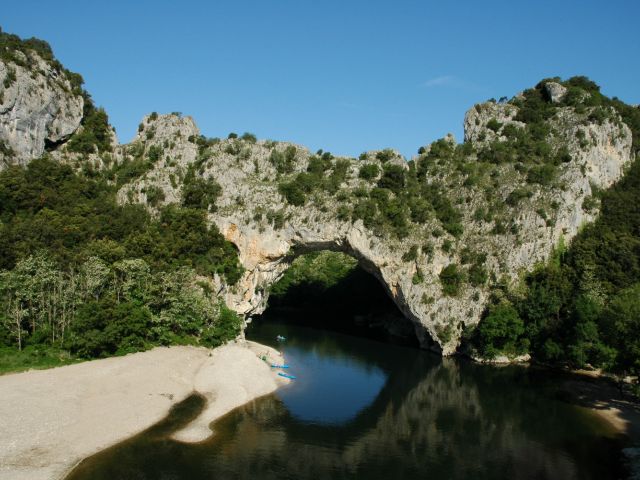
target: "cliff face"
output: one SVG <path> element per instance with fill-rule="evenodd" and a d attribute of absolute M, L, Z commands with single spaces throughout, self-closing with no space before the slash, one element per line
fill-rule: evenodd
<path fill-rule="evenodd" d="M 46 148 L 52 148 L 68 139 L 78 128 L 82 119 L 84 102 L 82 95 L 73 93 L 73 88 L 65 73 L 33 52 L 29 53 L 29 58 L 23 52 L 13 52 L 19 63 L 0 60 L 0 143 L 0 169 L 7 163 L 25 164 L 30 160 L 43 154 Z"/>
<path fill-rule="evenodd" d="M 141 203 L 154 210 L 168 203 L 182 202 L 189 184 L 219 195 L 208 217 L 237 248 L 246 273 L 233 287 L 216 278 L 217 292 L 231 308 L 244 315 L 257 315 L 265 309 L 270 286 L 278 280 L 295 255 L 314 250 L 339 250 L 356 257 L 362 267 L 379 279 L 402 312 L 413 322 L 420 344 L 448 355 L 455 352 L 464 329 L 478 324 L 493 284 L 516 284 L 533 265 L 548 258 L 556 245 L 571 238 L 599 213 L 593 190 L 607 188 L 620 178 L 631 159 L 631 132 L 611 108 L 595 116 L 593 108 L 579 109 L 559 104 L 565 93 L 558 84 L 544 87 L 555 110 L 539 126 L 546 141 L 528 144 L 533 155 L 557 158 L 551 170 L 538 161 L 512 160 L 509 147 L 528 126 L 518 118 L 524 102 L 522 95 L 508 102 L 478 104 L 465 115 L 465 144 L 457 145 L 450 136 L 433 144 L 408 163 L 394 151 L 368 152 L 357 160 L 310 153 L 306 148 L 283 142 L 257 141 L 251 136 L 223 140 L 203 138 L 193 120 L 177 114 L 145 116 L 134 141 L 102 156 L 94 152 L 88 157 L 94 168 L 136 163 L 135 174 L 119 181 L 118 201 Z M 47 146 L 59 161 L 77 163 L 78 154 L 67 154 L 64 143 L 82 121 L 83 98 L 55 68 L 39 58 L 36 69 L 0 62 L 0 135 L 5 153 L 12 149 L 14 161 L 23 163 L 42 154 Z M 287 196 L 293 187 L 297 196 Z"/>
<path fill-rule="evenodd" d="M 510 164 L 497 165 L 478 185 L 469 185 L 464 175 L 450 165 L 443 165 L 423 182 L 442 184 L 452 203 L 458 206 L 464 231 L 456 237 L 441 230 L 439 220 L 432 215 L 420 224 L 412 223 L 406 238 L 398 238 L 391 233 L 365 226 L 362 220 L 345 215 L 344 208 L 373 185 L 359 177 L 360 168 L 365 164 L 387 165 L 395 163 L 409 170 L 409 166 L 395 155 L 383 161 L 373 151 L 360 159 L 332 159 L 334 171 L 339 160 L 347 161 L 346 176 L 337 193 L 312 190 L 304 205 L 294 206 L 285 201 L 278 187 L 282 182 L 308 170 L 315 158 L 306 148 L 284 143 L 230 139 L 195 146 L 200 134 L 192 119 L 171 115 L 146 118 L 136 141 L 146 150 L 163 147 L 164 155 L 145 176 L 122 187 L 119 193 L 121 201 L 146 202 L 146 192 L 155 187 L 163 190 L 166 203 L 180 201 L 182 184 L 190 165 L 201 178 L 215 180 L 223 188 L 215 211 L 208 215 L 224 235 L 238 247 L 240 259 L 246 271 L 240 282 L 232 287 L 221 285 L 220 291 L 229 306 L 245 315 L 258 314 L 265 309 L 270 285 L 279 279 L 293 257 L 303 252 L 326 249 L 343 251 L 357 258 L 361 265 L 381 281 L 402 312 L 415 323 L 416 334 L 423 345 L 450 355 L 457 348 L 463 328 L 477 324 L 488 296 L 489 282 L 477 284 L 464 283 L 455 296 L 444 294 L 441 273 L 450 263 L 465 269 L 464 257 L 469 251 L 486 255 L 485 267 L 492 282 L 514 283 L 537 262 L 545 260 L 561 241 L 569 241 L 585 223 L 593 219 L 598 209 L 587 206 L 594 188 L 607 188 L 622 175 L 624 166 L 631 160 L 631 132 L 615 117 L 600 124 L 588 121 L 569 107 L 561 108 L 549 122 L 554 132 L 554 148 L 565 148 L 568 155 L 558 169 L 558 175 L 550 185 L 528 184 L 525 176 Z M 505 138 L 486 125 L 494 118 L 507 125 L 517 115 L 518 106 L 489 103 L 474 107 L 466 116 L 466 138 L 479 144 Z M 287 155 L 293 153 L 290 172 L 283 173 L 274 160 Z M 499 212 L 500 220 L 486 221 L 479 218 L 478 211 L 492 208 Z M 510 195 L 519 188 L 527 191 L 523 199 L 511 206 Z M 479 161 L 476 154 L 469 154 L 461 163 L 472 167 Z M 407 253 L 415 245 L 415 256 Z M 412 159 L 416 165 L 421 157 Z"/>

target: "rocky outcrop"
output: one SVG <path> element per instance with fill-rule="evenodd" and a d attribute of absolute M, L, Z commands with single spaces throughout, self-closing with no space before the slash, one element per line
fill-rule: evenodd
<path fill-rule="evenodd" d="M 565 96 L 567 92 L 567 88 L 559 83 L 555 82 L 547 82 L 544 86 L 545 91 L 547 95 L 552 103 L 560 103 Z"/>
<path fill-rule="evenodd" d="M 496 139 L 505 141 L 505 137 L 501 134 L 503 126 L 511 124 L 519 128 L 524 128 L 525 124 L 514 119 L 518 111 L 517 107 L 509 103 L 486 102 L 488 103 L 477 104 L 466 113 L 464 119 L 464 138 L 465 142 L 473 142 L 480 145 L 488 144 Z"/>
<path fill-rule="evenodd" d="M 198 150 L 195 140 L 200 138 L 200 131 L 191 117 L 176 114 L 164 115 L 151 114 L 144 117 L 139 126 L 137 134 L 131 144 L 117 147 L 114 153 L 114 157 L 117 162 L 127 161 L 135 156 L 148 158 L 151 149 L 155 148 L 161 151 L 160 157 L 155 160 L 154 168 L 147 174 L 132 185 L 122 189 L 118 193 L 118 201 L 149 204 L 149 187 L 154 186 L 159 188 L 163 193 L 164 198 L 161 203 L 166 204 L 179 202 L 181 198 L 182 179 L 188 167 L 197 160 Z"/>
<path fill-rule="evenodd" d="M 7 163 L 25 164 L 30 160 L 43 154 L 46 148 L 55 146 L 69 138 L 79 128 L 83 113 L 83 97 L 79 94 L 74 94 L 71 84 L 63 72 L 41 58 L 33 52 L 29 62 L 24 61 L 24 66 L 11 62 L 0 61 L 0 140 L 2 144 L 0 150 L 0 169 Z M 23 53 L 16 51 L 16 55 L 26 58 Z"/>
<path fill-rule="evenodd" d="M 526 177 L 511 164 L 499 165 L 477 185 L 469 184 L 454 166 L 445 163 L 424 181 L 441 185 L 461 213 L 464 231 L 458 238 L 442 231 L 440 221 L 432 216 L 420 224 L 412 224 L 408 236 L 400 239 L 390 233 L 369 228 L 345 213 L 363 192 L 375 185 L 358 177 L 359 169 L 366 164 L 376 163 L 381 167 L 394 156 L 372 152 L 357 159 L 333 159 L 348 162 L 347 175 L 337 192 L 311 191 L 304 206 L 292 206 L 285 201 L 277 186 L 300 172 L 306 172 L 312 156 L 306 148 L 286 143 L 234 139 L 198 141 L 198 131 L 191 118 L 172 115 L 144 119 L 138 139 L 127 148 L 164 148 L 162 157 L 144 177 L 122 187 L 118 197 L 123 201 L 145 201 L 143 192 L 152 187 L 163 189 L 166 204 L 181 199 L 181 182 L 191 165 L 202 178 L 215 180 L 222 188 L 222 194 L 209 218 L 237 248 L 246 273 L 236 285 L 228 286 L 219 280 L 220 293 L 231 308 L 244 315 L 260 314 L 266 306 L 270 286 L 279 279 L 293 258 L 308 251 L 328 249 L 345 252 L 356 258 L 362 267 L 380 280 L 401 311 L 414 323 L 416 334 L 422 345 L 447 355 L 455 352 L 464 329 L 477 325 L 489 294 L 489 284 L 464 284 L 455 296 L 446 295 L 439 274 L 452 263 L 465 270 L 464 255 L 470 251 L 486 254 L 485 267 L 492 282 L 514 283 L 537 262 L 545 260 L 559 242 L 570 240 L 585 223 L 593 219 L 598 210 L 581 208 L 594 187 L 607 188 L 621 176 L 624 166 L 631 160 L 631 132 L 617 117 L 599 124 L 587 122 L 570 108 L 560 108 L 552 121 L 556 144 L 567 147 L 567 156 L 553 185 L 543 186 L 527 184 Z M 513 120 L 519 108 L 511 104 L 488 103 L 473 108 L 465 117 L 465 140 L 485 146 L 488 137 L 501 142 L 500 133 L 487 125 L 490 120 L 524 126 Z M 279 171 L 272 158 L 293 152 L 289 172 Z M 518 187 L 527 190 L 527 197 L 516 205 L 510 205 L 507 199 Z M 502 217 L 487 221 L 478 218 L 478 211 L 497 209 Z M 476 156 L 471 154 L 463 162 L 472 170 Z M 412 246 L 415 255 L 407 255 Z"/>

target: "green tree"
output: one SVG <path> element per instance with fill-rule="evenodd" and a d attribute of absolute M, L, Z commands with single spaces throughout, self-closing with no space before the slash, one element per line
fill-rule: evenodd
<path fill-rule="evenodd" d="M 500 353 L 515 354 L 523 353 L 526 349 L 526 343 L 522 341 L 522 337 L 525 332 L 524 323 L 511 303 L 504 301 L 496 305 L 492 305 L 489 309 L 488 313 L 481 321 L 476 329 L 476 344 L 482 354 L 490 359 Z"/>

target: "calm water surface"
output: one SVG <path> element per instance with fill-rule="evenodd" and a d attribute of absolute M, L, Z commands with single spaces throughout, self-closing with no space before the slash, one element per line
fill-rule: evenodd
<path fill-rule="evenodd" d="M 212 425 L 217 434 L 200 444 L 184 444 L 169 439 L 169 434 L 198 414 L 204 403 L 201 397 L 193 396 L 178 406 L 167 419 L 139 435 L 83 461 L 67 479 L 276 479 L 331 479 L 352 478 L 375 479 L 600 479 L 619 478 L 619 452 L 622 442 L 592 413 L 563 401 L 563 376 L 521 367 L 487 367 L 455 359 L 442 359 L 428 352 L 271 320 L 253 324 L 246 334 L 250 339 L 282 349 L 291 368 L 286 371 L 298 377 L 289 386 L 237 409 Z M 274 341 L 278 334 L 288 337 L 284 344 Z"/>

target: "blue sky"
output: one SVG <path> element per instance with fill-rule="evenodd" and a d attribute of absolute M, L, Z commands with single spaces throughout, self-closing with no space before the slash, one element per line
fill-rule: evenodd
<path fill-rule="evenodd" d="M 25 37 L 35 36 L 48 41 L 59 59 L 70 69 L 81 73 L 96 103 L 105 107 L 122 143 L 130 141 L 144 113 L 179 111 L 193 116 L 205 136 L 226 136 L 230 131 L 255 133 L 259 138 L 286 140 L 354 157 L 364 150 L 393 147 L 409 157 L 421 146 L 451 132 L 461 141 L 464 112 L 474 104 L 492 97 L 510 96 L 548 76 L 587 75 L 599 84 L 605 94 L 640 104 L 640 40 L 637 23 L 640 16 L 640 2 L 635 0 L 437 1 L 264 0 L 224 2 L 214 1 L 120 1 L 98 2 L 24 0 L 5 3 L 0 18 L 3 30 Z"/>

